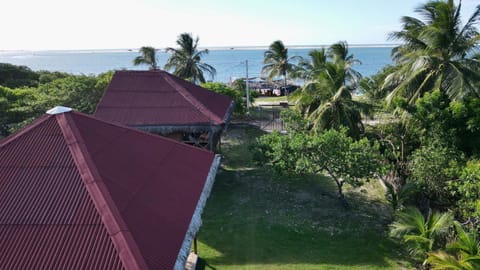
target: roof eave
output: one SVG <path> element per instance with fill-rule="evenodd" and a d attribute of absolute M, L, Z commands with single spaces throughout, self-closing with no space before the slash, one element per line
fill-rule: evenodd
<path fill-rule="evenodd" d="M 176 270 L 181 270 L 185 269 L 186 262 L 192 243 L 193 238 L 195 237 L 202 223 L 201 216 L 207 200 L 210 195 L 215 179 L 218 168 L 220 164 L 221 158 L 220 154 L 216 154 L 213 160 L 203 189 L 196 207 L 183 242 L 178 255 L 174 268 Z"/>
<path fill-rule="evenodd" d="M 209 123 L 205 124 L 182 125 L 131 125 L 131 127 L 137 128 L 144 131 L 156 133 L 163 134 L 163 135 L 168 134 L 175 132 L 190 132 L 194 133 L 199 132 L 207 132 L 211 131 L 216 132 L 220 131 L 224 127 L 220 125 L 216 125 Z"/>
<path fill-rule="evenodd" d="M 228 108 L 224 116 L 223 122 L 224 124 L 224 129 L 227 130 L 228 125 L 231 119 L 235 105 L 235 102 L 232 100 L 229 107 Z"/>

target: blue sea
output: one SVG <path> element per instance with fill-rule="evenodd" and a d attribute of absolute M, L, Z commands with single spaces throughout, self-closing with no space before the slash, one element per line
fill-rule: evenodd
<path fill-rule="evenodd" d="M 146 69 L 146 66 L 134 66 L 132 62 L 135 57 L 140 54 L 135 50 L 124 49 L 126 50 L 93 50 L 71 51 L 0 51 L 0 63 L 8 63 L 27 66 L 36 71 L 40 70 L 57 71 L 66 72 L 76 74 L 97 74 L 112 70 L 126 69 L 137 70 Z M 211 65 L 216 68 L 217 73 L 213 81 L 226 82 L 230 82 L 236 78 L 245 77 L 246 73 L 246 63 L 248 59 L 248 72 L 249 77 L 256 77 L 260 76 L 262 67 L 263 55 L 266 49 L 260 48 L 215 48 L 209 50 L 209 54 L 204 57 L 203 61 Z M 385 66 L 392 63 L 390 56 L 392 47 L 370 47 L 352 47 L 348 50 L 363 63 L 354 67 L 358 71 L 364 76 L 370 76 L 378 72 Z M 301 56 L 308 59 L 308 52 L 315 48 L 289 48 L 289 56 Z M 163 51 L 157 53 L 159 66 L 162 67 L 166 62 L 169 55 Z"/>

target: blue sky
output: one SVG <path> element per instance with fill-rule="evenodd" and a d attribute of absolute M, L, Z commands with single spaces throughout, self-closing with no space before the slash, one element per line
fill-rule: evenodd
<path fill-rule="evenodd" d="M 0 21 L 1 29 L 0 50 L 31 50 L 136 48 L 147 45 L 159 48 L 175 45 L 175 40 L 180 33 L 187 32 L 200 36 L 200 46 L 205 47 L 223 46 L 227 47 L 242 46 L 267 46 L 273 41 L 279 39 L 288 45 L 323 45 L 345 40 L 350 44 L 379 44 L 392 42 L 387 39 L 387 33 L 400 29 L 400 16 L 415 16 L 413 9 L 426 1 L 416 0 L 203 0 L 34 0 L 1 0 Z M 463 15 L 470 16 L 479 0 L 463 0 Z"/>

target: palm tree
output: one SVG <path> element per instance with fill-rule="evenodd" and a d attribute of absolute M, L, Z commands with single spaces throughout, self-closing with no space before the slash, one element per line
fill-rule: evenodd
<path fill-rule="evenodd" d="M 324 69 L 327 62 L 327 51 L 323 48 L 320 50 L 311 50 L 308 54 L 309 58 L 308 61 L 302 58 L 299 63 L 294 74 L 295 77 L 298 77 L 308 82 L 314 80 Z"/>
<path fill-rule="evenodd" d="M 158 69 L 158 67 L 156 57 L 156 52 L 155 48 L 147 46 L 143 46 L 145 47 L 141 47 L 139 51 L 142 55 L 141 56 L 137 56 L 133 61 L 134 65 L 143 65 L 141 64 L 149 65 L 149 69 L 152 70 Z"/>
<path fill-rule="evenodd" d="M 361 75 L 351 67 L 360 62 L 348 53 L 348 46 L 346 42 L 340 42 L 333 45 L 329 48 L 327 54 L 324 50 L 311 53 L 311 63 L 306 65 L 304 60 L 300 64 L 300 73 L 307 82 L 294 97 L 297 107 L 303 114 L 311 119 L 315 131 L 321 131 L 327 129 L 334 128 L 339 129 L 341 126 L 348 127 L 350 136 L 357 137 L 363 132 L 364 128 L 361 119 L 361 112 L 368 113 L 369 106 L 363 103 L 353 100 L 351 92 L 357 87 Z"/>
<path fill-rule="evenodd" d="M 456 236 L 455 240 L 447 245 L 447 249 L 449 253 L 442 251 L 428 253 L 427 261 L 432 265 L 432 269 L 450 269 L 469 270 L 480 269 L 480 241 L 476 230 L 472 229 L 468 232 L 464 230 L 461 224 L 455 221 L 454 223 L 456 231 Z"/>
<path fill-rule="evenodd" d="M 190 81 L 194 83 L 206 83 L 204 73 L 208 73 L 213 81 L 216 71 L 214 67 L 201 61 L 202 57 L 209 53 L 208 49 L 198 50 L 198 45 L 199 39 L 197 36 L 194 40 L 190 33 L 181 33 L 176 42 L 179 47 L 178 49 L 168 47 L 166 51 L 172 54 L 171 55 L 164 67 L 165 70 L 169 70 L 173 69 L 173 74 Z"/>
<path fill-rule="evenodd" d="M 288 96 L 287 83 L 287 73 L 291 72 L 295 69 L 295 65 L 290 62 L 294 60 L 299 58 L 298 56 L 288 57 L 288 49 L 284 45 L 282 41 L 278 40 L 272 43 L 269 48 L 264 54 L 264 65 L 262 69 L 262 74 L 268 74 L 268 79 L 272 79 L 276 76 L 282 76 L 284 81 L 284 88 Z"/>
<path fill-rule="evenodd" d="M 425 93 L 438 88 L 452 99 L 460 99 L 467 95 L 480 96 L 479 86 L 475 84 L 480 80 L 480 62 L 472 56 L 479 38 L 479 33 L 475 26 L 480 18 L 480 4 L 476 7 L 474 12 L 463 26 L 460 19 L 461 3 L 456 7 L 453 0 L 429 1 L 415 10 L 422 18 L 402 17 L 403 30 L 389 34 L 391 39 L 398 40 L 404 43 L 392 50 L 392 56 L 400 66 L 399 70 L 392 73 L 385 79 L 385 86 L 394 88 L 387 98 L 391 100 L 394 96 L 400 96 L 405 98 L 412 104 Z"/>
<path fill-rule="evenodd" d="M 294 93 L 290 98 L 295 104 L 298 110 L 303 114 L 308 116 L 317 108 L 319 107 L 325 98 L 317 87 L 318 79 L 321 73 L 325 71 L 327 63 L 327 54 L 326 50 L 322 48 L 321 50 L 313 50 L 308 53 L 309 59 L 307 60 L 302 58 L 299 63 L 294 73 L 294 76 L 303 79 L 305 83 L 301 90 Z"/>
<path fill-rule="evenodd" d="M 397 219 L 391 226 L 390 236 L 399 238 L 404 242 L 410 245 L 410 253 L 415 257 L 422 260 L 426 259 L 427 252 L 430 252 L 439 246 L 442 239 L 447 233 L 449 228 L 453 222 L 453 215 L 447 211 L 447 213 L 429 212 L 426 219 L 417 208 L 409 207 L 397 214 Z"/>
<path fill-rule="evenodd" d="M 328 63 L 326 66 L 326 72 L 321 74 L 316 87 L 321 93 L 319 96 L 322 101 L 321 105 L 311 112 L 309 116 L 313 123 L 313 127 L 315 131 L 321 131 L 332 128 L 338 129 L 342 126 L 348 128 L 348 132 L 350 136 L 357 138 L 363 133 L 364 129 L 362 122 L 361 112 L 368 113 L 369 109 L 369 105 L 353 100 L 352 91 L 356 88 L 355 84 L 345 83 L 346 70 L 343 64 Z"/>

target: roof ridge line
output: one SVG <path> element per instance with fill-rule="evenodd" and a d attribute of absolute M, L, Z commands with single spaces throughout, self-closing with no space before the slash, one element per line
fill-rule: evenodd
<path fill-rule="evenodd" d="M 76 111 L 71 112 L 74 114 L 101 122 L 107 125 L 119 128 L 124 128 L 128 130 L 127 132 L 132 132 L 142 134 L 153 138 L 157 138 L 159 137 L 164 140 L 169 141 L 176 144 L 176 146 L 181 147 L 185 147 L 187 148 L 201 150 L 207 152 L 212 152 L 208 150 L 183 143 L 171 138 L 157 135 L 140 129 L 135 127 L 138 127 L 136 126 L 128 126 L 124 124 L 111 122 L 98 118 L 93 115 L 91 115 L 83 113 Z"/>
<path fill-rule="evenodd" d="M 163 76 L 166 81 L 176 89 L 178 89 L 180 94 L 190 103 L 202 113 L 204 114 L 212 121 L 216 124 L 221 124 L 223 120 L 212 112 L 204 105 L 200 102 L 193 98 L 189 91 L 187 90 L 181 85 L 176 82 L 171 78 L 168 76 L 174 76 L 166 72 L 162 72 L 167 76 Z"/>
<path fill-rule="evenodd" d="M 21 129 L 6 137 L 0 140 L 0 148 L 5 146 L 19 137 L 33 129 L 37 127 L 42 123 L 49 119 L 52 116 L 47 115 L 43 115 L 43 116 L 37 119 L 32 123 L 25 128 Z"/>
<path fill-rule="evenodd" d="M 70 113 L 62 113 L 55 116 L 58 124 L 62 132 L 73 159 L 78 168 L 81 177 L 98 213 L 100 216 L 112 242 L 117 250 L 119 258 L 126 269 L 148 269 L 146 262 L 139 249 L 132 235 L 120 214 L 119 210 L 114 203 L 91 157 L 88 152 L 82 137 Z"/>

